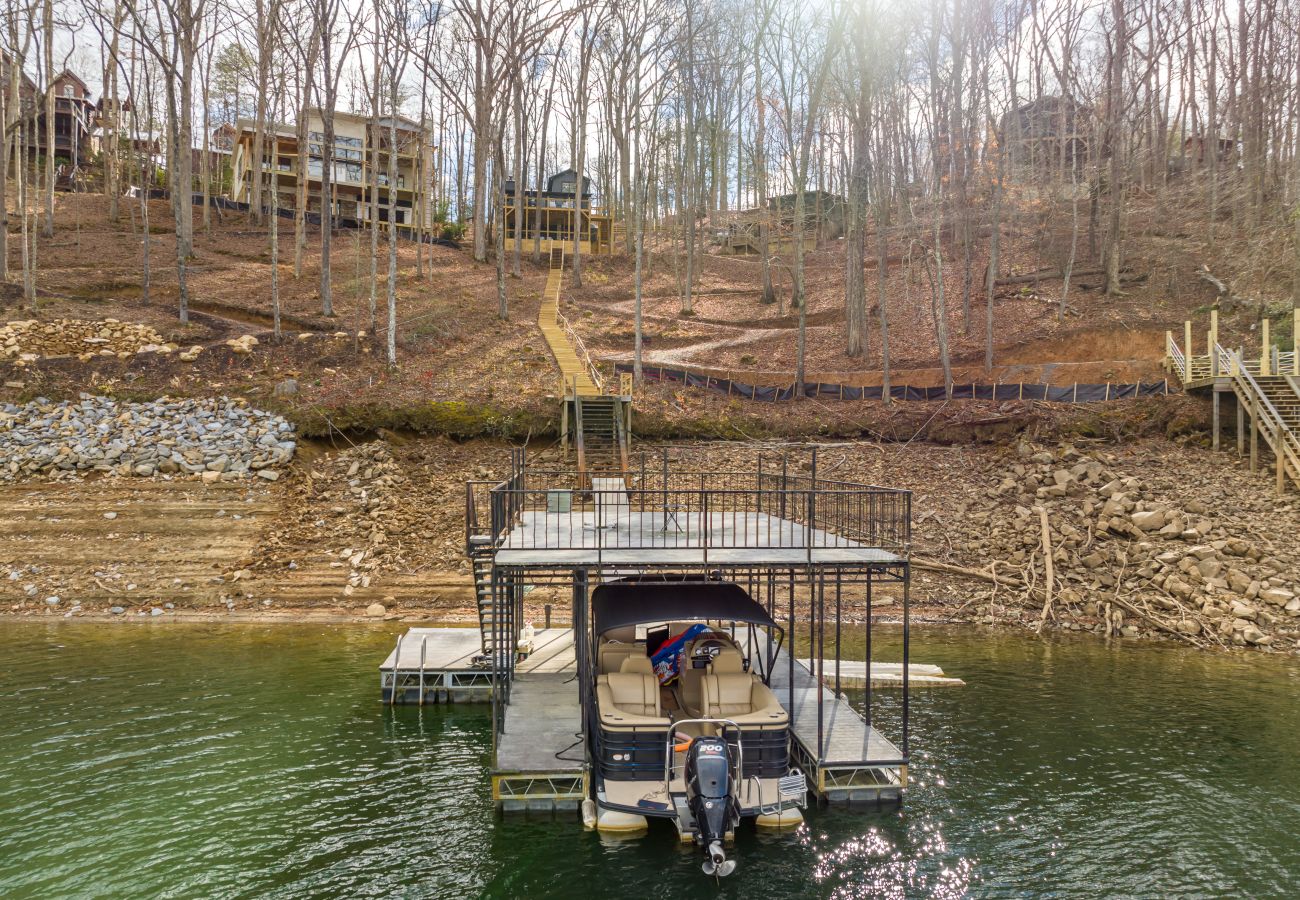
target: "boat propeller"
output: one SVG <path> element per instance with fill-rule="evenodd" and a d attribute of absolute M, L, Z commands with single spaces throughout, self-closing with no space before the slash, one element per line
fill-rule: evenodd
<path fill-rule="evenodd" d="M 737 862 L 726 858 L 725 853 L 719 841 L 712 841 L 706 851 L 707 857 L 702 865 L 702 869 L 705 874 L 724 878 L 734 872 L 737 866 Z"/>

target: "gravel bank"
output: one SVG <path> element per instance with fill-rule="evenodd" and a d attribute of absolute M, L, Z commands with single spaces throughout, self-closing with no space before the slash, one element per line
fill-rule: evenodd
<path fill-rule="evenodd" d="M 40 398 L 21 406 L 0 404 L 0 480 L 11 481 L 35 475 L 93 471 L 123 475 L 190 475 L 209 481 L 256 477 L 274 482 L 279 476 L 279 468 L 291 461 L 297 445 L 291 424 L 280 416 L 248 406 L 246 401 L 235 399 L 174 400 L 166 398 L 146 403 L 121 403 L 108 398 L 85 395 L 78 402 L 53 402 Z"/>

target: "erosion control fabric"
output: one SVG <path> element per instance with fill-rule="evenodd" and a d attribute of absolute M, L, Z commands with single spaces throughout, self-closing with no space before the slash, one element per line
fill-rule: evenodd
<path fill-rule="evenodd" d="M 950 395 L 943 386 L 923 387 L 904 385 L 890 387 L 890 399 L 912 401 L 963 399 L 1002 401 L 1015 400 L 1033 400 L 1059 403 L 1096 402 L 1163 396 L 1169 393 L 1167 380 L 1146 383 L 1049 385 L 1040 383 L 954 384 Z M 782 387 L 754 385 L 686 370 L 646 365 L 642 376 L 653 381 L 674 382 L 746 399 L 773 402 L 792 400 L 798 397 L 845 400 L 879 400 L 883 398 L 882 386 L 852 386 L 832 383 L 804 382 L 801 390 L 794 384 Z M 616 372 L 633 372 L 633 366 L 629 363 L 615 363 Z"/>

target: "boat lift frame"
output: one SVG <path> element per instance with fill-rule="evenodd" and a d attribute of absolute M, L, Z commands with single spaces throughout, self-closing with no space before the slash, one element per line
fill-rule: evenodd
<path fill-rule="evenodd" d="M 509 476 L 501 481 L 467 483 L 466 547 L 494 549 L 491 583 L 493 602 L 491 677 L 493 760 L 510 706 L 516 671 L 516 641 L 524 624 L 523 585 L 570 585 L 574 648 L 580 675 L 594 660 L 589 588 L 602 580 L 657 573 L 736 581 L 785 626 L 789 646 L 778 662 L 780 684 L 772 687 L 790 715 L 792 758 L 808 776 L 817 795 L 825 801 L 880 804 L 900 801 L 910 758 L 909 708 L 911 492 L 821 477 L 815 447 L 800 462 L 792 454 L 760 455 L 754 472 L 690 469 L 667 448 L 656 454 L 641 452 L 638 466 L 608 474 L 529 466 L 524 450 L 512 450 Z M 902 656 L 901 742 L 897 747 L 877 732 L 872 722 L 873 690 L 869 677 L 860 694 L 844 691 L 839 671 L 843 642 L 860 626 L 869 663 L 876 589 L 883 585 L 901 596 Z M 590 487 L 603 477 L 619 480 L 618 498 Z M 807 638 L 810 669 L 796 660 L 796 640 Z M 588 678 L 577 679 L 581 710 L 590 705 Z M 854 739 L 861 742 L 861 753 L 845 752 Z M 619 527 L 606 524 L 615 506 Z M 828 631 L 834 652 L 827 660 Z"/>

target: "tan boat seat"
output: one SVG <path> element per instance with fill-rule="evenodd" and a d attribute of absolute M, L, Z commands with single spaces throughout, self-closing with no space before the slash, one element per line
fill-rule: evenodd
<path fill-rule="evenodd" d="M 624 660 L 637 655 L 647 659 L 645 644 L 635 642 L 635 629 L 633 628 L 630 635 L 626 634 L 619 634 L 615 631 L 607 633 L 608 640 L 600 645 L 598 651 L 598 672 L 603 674 L 616 673 L 620 671 Z"/>
<path fill-rule="evenodd" d="M 597 682 L 597 698 L 602 726 L 611 727 L 638 725 L 667 725 L 669 720 L 662 713 L 659 681 L 654 674 L 649 658 L 642 655 L 628 657 L 622 661 L 620 671 L 600 676 Z"/>
<path fill-rule="evenodd" d="M 702 680 L 704 716 L 711 718 L 726 718 L 742 725 L 783 725 L 788 723 L 788 716 L 773 692 L 754 675 L 743 670 L 743 659 L 737 650 L 724 650 L 711 662 L 707 673 Z"/>

